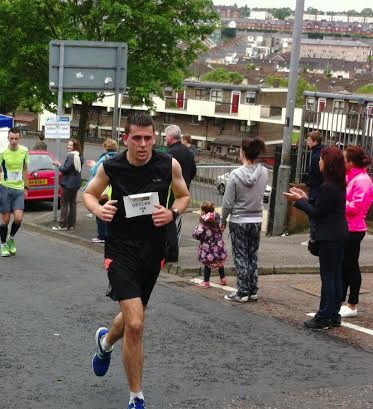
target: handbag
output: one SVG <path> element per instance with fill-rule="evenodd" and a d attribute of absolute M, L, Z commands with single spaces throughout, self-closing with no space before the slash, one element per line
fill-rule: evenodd
<path fill-rule="evenodd" d="M 319 256 L 319 243 L 318 241 L 309 239 L 308 246 L 308 250 L 311 254 L 315 256 Z"/>

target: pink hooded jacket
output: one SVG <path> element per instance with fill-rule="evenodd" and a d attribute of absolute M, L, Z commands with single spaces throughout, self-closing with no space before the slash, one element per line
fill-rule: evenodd
<path fill-rule="evenodd" d="M 373 183 L 365 168 L 351 168 L 347 173 L 346 217 L 348 222 L 350 232 L 354 232 L 367 231 L 367 227 L 365 219 L 368 212 L 373 201 Z"/>

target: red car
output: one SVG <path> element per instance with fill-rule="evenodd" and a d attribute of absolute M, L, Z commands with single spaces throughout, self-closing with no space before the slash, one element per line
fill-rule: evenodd
<path fill-rule="evenodd" d="M 57 158 L 53 153 L 46 151 L 34 151 L 29 151 L 30 158 L 30 162 L 28 166 L 28 173 L 29 189 L 26 201 L 53 201 L 54 195 L 55 170 L 56 168 L 51 162 Z M 58 199 L 61 197 L 61 189 L 59 186 Z M 61 178 L 61 172 L 60 174 L 60 180 Z"/>

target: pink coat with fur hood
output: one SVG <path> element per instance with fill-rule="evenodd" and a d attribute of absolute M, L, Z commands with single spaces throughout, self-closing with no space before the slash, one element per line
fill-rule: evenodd
<path fill-rule="evenodd" d="M 373 183 L 365 168 L 351 168 L 347 173 L 347 179 L 346 216 L 348 223 L 350 232 L 358 232 L 367 231 L 366 216 L 373 201 Z"/>

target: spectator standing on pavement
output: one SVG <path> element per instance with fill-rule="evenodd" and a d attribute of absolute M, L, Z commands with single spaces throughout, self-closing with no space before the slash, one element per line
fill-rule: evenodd
<path fill-rule="evenodd" d="M 193 238 L 200 241 L 198 252 L 198 259 L 204 266 L 204 282 L 200 285 L 204 288 L 211 288 L 210 282 L 211 270 L 213 268 L 217 268 L 219 273 L 221 285 L 226 285 L 226 280 L 224 267 L 224 263 L 227 257 L 227 253 L 223 237 L 223 233 L 220 228 L 220 215 L 215 210 L 215 206 L 213 202 L 203 202 L 201 206 L 201 216 L 199 224 L 197 225 L 192 234 Z"/>
<path fill-rule="evenodd" d="M 14 237 L 20 227 L 23 220 L 24 200 L 28 192 L 28 173 L 29 153 L 27 148 L 19 144 L 21 134 L 19 128 L 11 128 L 8 132 L 8 147 L 0 153 L 0 210 L 2 217 L 0 228 L 1 246 L 1 256 L 5 257 L 16 254 L 16 245 Z M 9 236 L 8 235 L 8 228 L 11 214 L 13 214 L 13 220 Z"/>
<path fill-rule="evenodd" d="M 142 390 L 144 313 L 153 288 L 160 272 L 161 262 L 165 256 L 166 226 L 185 210 L 189 202 L 189 193 L 185 183 L 179 163 L 169 155 L 153 149 L 156 139 L 154 124 L 149 112 L 131 112 L 127 119 L 123 140 L 127 148 L 125 152 L 103 162 L 94 178 L 90 183 L 83 195 L 84 202 L 89 211 L 108 223 L 108 238 L 105 244 L 105 263 L 110 284 L 108 296 L 119 303 L 121 312 L 116 316 L 110 330 L 102 327 L 97 330 L 95 339 L 97 348 L 92 364 L 96 376 L 104 376 L 108 370 L 114 344 L 122 338 L 122 358 L 130 390 L 129 409 L 142 409 L 146 407 Z M 148 205 L 136 211 L 130 195 L 139 194 L 149 195 L 157 191 L 160 204 Z M 112 185 L 112 199 L 102 205 L 98 203 L 102 192 L 108 185 Z M 170 184 L 175 196 L 175 200 L 171 209 L 167 209 L 166 205 Z"/>
<path fill-rule="evenodd" d="M 321 284 L 321 296 L 319 309 L 313 319 L 303 322 L 307 328 L 318 329 L 327 329 L 332 326 L 337 327 L 341 325 L 341 317 L 339 313 L 342 290 L 342 267 L 344 248 L 348 235 L 348 227 L 345 215 L 346 201 L 346 167 L 342 151 L 336 147 L 327 147 L 322 150 L 319 163 L 320 170 L 323 174 L 323 182 L 318 196 L 314 205 L 310 204 L 306 193 L 301 189 L 292 187 L 288 193 L 284 193 L 290 200 L 295 201 L 294 206 L 306 213 L 315 220 L 315 239 L 318 243 Z"/>
<path fill-rule="evenodd" d="M 63 165 L 57 160 L 53 161 L 54 166 L 58 166 L 59 170 L 62 174 L 62 178 L 60 183 L 62 187 L 61 204 L 61 209 L 60 222 L 58 226 L 53 226 L 52 229 L 56 231 L 67 230 L 74 230 L 76 225 L 77 203 L 77 194 L 82 182 L 81 174 L 82 166 L 84 162 L 79 141 L 75 139 L 72 139 L 67 142 L 66 148 L 68 153 L 65 161 Z"/>
<path fill-rule="evenodd" d="M 232 249 L 237 276 L 237 291 L 225 296 L 226 300 L 241 302 L 252 300 L 257 300 L 258 281 L 257 253 L 259 246 L 263 207 L 263 198 L 267 183 L 268 177 L 267 169 L 256 161 L 259 155 L 265 151 L 265 144 L 260 138 L 242 140 L 240 152 L 240 159 L 243 165 L 232 171 L 229 177 L 223 199 L 221 229 L 225 229 L 228 215 L 230 216 L 229 229 L 231 235 Z"/>
<path fill-rule="evenodd" d="M 196 166 L 193 153 L 181 141 L 182 136 L 179 126 L 175 125 L 170 125 L 165 130 L 165 136 L 168 147 L 167 153 L 177 160 L 181 166 L 183 177 L 189 190 L 191 182 L 194 178 L 196 174 Z M 167 227 L 166 256 L 166 261 L 171 262 L 177 262 L 179 255 L 179 248 L 177 234 L 177 227 L 175 222 L 171 222 Z M 168 207 L 171 207 L 174 199 L 172 192 L 171 192 L 169 200 Z"/>
<path fill-rule="evenodd" d="M 182 137 L 182 142 L 185 146 L 191 150 L 194 156 L 195 156 L 197 152 L 196 149 L 195 145 L 192 144 L 192 139 L 190 135 L 188 134 L 184 134 Z"/>
<path fill-rule="evenodd" d="M 316 130 L 309 133 L 307 137 L 306 143 L 311 152 L 311 160 L 308 171 L 307 175 L 306 184 L 309 189 L 308 200 L 310 205 L 314 206 L 317 198 L 319 194 L 321 186 L 323 182 L 323 176 L 320 170 L 319 166 L 319 162 L 321 150 L 325 147 L 322 143 L 322 138 L 321 134 L 319 130 Z M 310 240 L 314 240 L 315 230 L 315 221 L 309 216 L 310 230 Z M 304 242 L 303 241 L 302 245 L 308 245 L 308 240 Z"/>
<path fill-rule="evenodd" d="M 39 141 L 34 145 L 33 150 L 39 150 L 46 151 L 47 149 L 47 145 L 45 141 L 44 142 L 45 138 L 44 134 L 40 134 L 39 137 Z"/>
<path fill-rule="evenodd" d="M 113 157 L 118 154 L 118 145 L 116 141 L 112 139 L 106 139 L 103 143 L 103 147 L 106 151 L 102 154 L 101 154 L 97 162 L 93 160 L 87 160 L 86 163 L 90 168 L 91 179 L 87 182 L 87 186 L 96 174 L 99 167 L 104 161 Z M 97 236 L 91 240 L 94 243 L 105 243 L 107 236 L 107 222 L 104 221 L 97 217 L 96 216 L 97 232 Z M 106 201 L 110 200 L 109 194 L 111 190 L 109 186 L 101 195 L 100 200 L 100 204 L 103 205 Z"/>
<path fill-rule="evenodd" d="M 347 291 L 350 288 L 348 303 L 340 308 L 340 315 L 343 317 L 352 317 L 357 315 L 357 305 L 359 301 L 359 295 L 361 284 L 361 273 L 359 265 L 360 245 L 367 231 L 366 216 L 373 201 L 373 183 L 366 169 L 371 164 L 371 159 L 360 146 L 348 146 L 344 152 L 347 174 L 346 216 L 349 228 L 349 235 L 345 247 L 342 271 L 342 302 L 346 301 Z"/>

